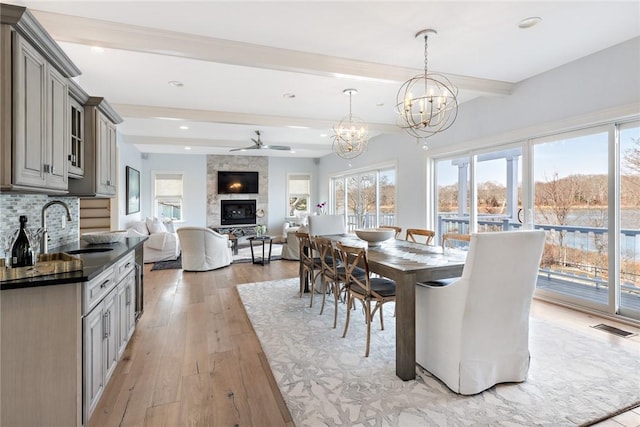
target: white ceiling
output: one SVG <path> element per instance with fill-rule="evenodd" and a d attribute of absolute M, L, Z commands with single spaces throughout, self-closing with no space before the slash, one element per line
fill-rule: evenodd
<path fill-rule="evenodd" d="M 290 145 L 296 153 L 266 150 L 245 152 L 252 155 L 319 157 L 331 152 L 331 127 L 348 113 L 348 99 L 342 90 L 355 87 L 359 92 L 353 99 L 353 114 L 369 123 L 371 136 L 398 131 L 394 109 L 397 91 L 403 82 L 422 70 L 424 43 L 413 35 L 424 28 L 435 28 L 439 34 L 429 38 L 429 70 L 447 74 L 459 89 L 460 103 L 481 96 L 507 96 L 518 82 L 640 35 L 640 1 L 531 1 L 422 1 L 418 2 L 242 1 L 111 1 L 7 1 L 28 7 L 83 72 L 78 81 L 91 96 L 104 96 L 125 120 L 118 131 L 142 152 L 186 153 L 184 146 L 192 147 L 190 153 L 229 154 L 229 149 L 248 146 L 256 128 L 261 131 L 264 144 Z M 519 20 L 533 16 L 542 17 L 542 22 L 531 29 L 518 29 Z M 182 81 L 183 87 L 169 86 L 168 81 Z M 96 53 L 91 46 L 104 47 L 103 53 Z M 293 100 L 282 96 L 287 93 L 296 94 Z"/>

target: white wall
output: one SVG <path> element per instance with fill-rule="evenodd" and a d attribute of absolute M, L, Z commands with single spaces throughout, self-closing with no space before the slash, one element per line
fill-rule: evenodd
<path fill-rule="evenodd" d="M 510 96 L 477 98 L 461 106 L 457 120 L 451 128 L 430 140 L 430 154 L 436 154 L 459 146 L 466 147 L 481 145 L 481 139 L 493 138 L 495 142 L 512 142 L 522 137 L 533 137 L 532 133 L 550 133 L 600 120 L 611 120 L 610 114 L 616 114 L 618 107 L 640 102 L 640 38 L 636 38 L 518 83 Z M 640 110 L 636 105 L 634 114 L 640 114 Z M 615 110 L 610 113 L 606 110 Z"/>
<path fill-rule="evenodd" d="M 183 198 L 184 220 L 176 225 L 180 227 L 185 226 L 205 226 L 206 222 L 207 186 L 206 156 L 202 155 L 176 154 L 164 154 L 148 153 L 142 161 L 141 186 L 141 205 L 142 217 L 153 216 L 153 204 L 151 198 L 153 193 L 152 186 L 152 173 L 157 172 L 175 172 L 183 174 Z"/>
<path fill-rule="evenodd" d="M 427 157 L 457 150 L 467 150 L 475 146 L 516 141 L 520 138 L 536 136 L 532 132 L 544 134 L 630 114 L 640 115 L 640 37 L 629 41 L 549 71 L 517 84 L 510 96 L 477 98 L 461 106 L 457 120 L 450 129 L 428 140 L 430 148 L 427 152 L 420 149 L 414 139 L 402 134 L 395 136 L 386 135 L 375 138 L 370 142 L 368 152 L 351 161 L 353 169 L 363 168 L 391 160 L 398 161 L 398 225 L 404 227 L 423 227 L 430 223 L 430 211 L 427 207 L 428 183 L 426 173 Z M 319 197 L 328 199 L 330 175 L 348 170 L 347 162 L 332 154 L 321 159 Z"/>
<path fill-rule="evenodd" d="M 319 180 L 317 160 L 310 158 L 299 158 L 269 157 L 269 220 L 268 227 L 270 235 L 277 235 L 281 234 L 285 218 L 287 217 L 287 211 L 288 201 L 286 200 L 287 184 L 287 174 L 311 174 L 311 203 L 314 207 L 319 201 L 328 199 L 318 196 Z"/>
<path fill-rule="evenodd" d="M 152 215 L 152 184 L 151 180 L 152 172 L 180 172 L 184 174 L 184 193 L 185 221 L 179 226 L 205 226 L 207 213 L 207 155 L 146 154 L 147 159 L 142 159 L 141 153 L 131 144 L 123 143 L 120 146 L 120 163 L 119 216 L 119 228 L 124 229 L 132 222 Z M 276 235 L 280 234 L 286 215 L 286 177 L 288 173 L 310 173 L 312 177 L 312 201 L 313 205 L 320 199 L 317 195 L 318 177 L 318 167 L 312 158 L 299 158 L 269 157 L 269 197 L 268 228 L 271 234 Z M 125 168 L 127 164 L 141 171 L 141 210 L 140 214 L 125 215 Z"/>
<path fill-rule="evenodd" d="M 141 179 L 143 175 L 142 168 L 143 168 L 141 154 L 134 145 L 126 143 L 122 140 L 121 135 L 118 135 L 118 153 L 119 157 L 118 168 L 118 186 L 117 197 L 114 201 L 116 202 L 117 210 L 116 226 L 112 225 L 112 229 L 126 229 L 129 223 L 146 218 L 142 214 L 142 205 L 141 212 L 126 215 L 126 166 L 129 166 L 141 172 Z M 113 223 L 114 218 L 111 219 Z"/>

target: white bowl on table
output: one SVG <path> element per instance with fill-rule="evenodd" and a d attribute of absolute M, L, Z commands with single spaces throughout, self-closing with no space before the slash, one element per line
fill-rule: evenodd
<path fill-rule="evenodd" d="M 98 232 L 93 232 L 83 233 L 81 237 L 83 240 L 89 244 L 105 244 L 118 243 L 124 240 L 126 236 L 127 232 L 125 231 L 102 231 Z"/>
<path fill-rule="evenodd" d="M 367 241 L 371 245 L 377 245 L 384 241 L 391 239 L 395 236 L 395 230 L 391 229 L 383 228 L 371 228 L 369 229 L 356 229 L 355 234 L 361 239 Z"/>

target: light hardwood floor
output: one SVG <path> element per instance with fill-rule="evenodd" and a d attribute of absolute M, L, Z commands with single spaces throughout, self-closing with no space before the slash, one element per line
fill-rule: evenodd
<path fill-rule="evenodd" d="M 273 377 L 264 353 L 247 317 L 235 287 L 243 283 L 297 277 L 298 263 L 282 260 L 264 266 L 242 263 L 206 273 L 184 273 L 180 270 L 150 271 L 151 265 L 145 265 L 145 311 L 137 325 L 134 335 L 90 420 L 89 427 L 116 426 L 270 426 L 294 426 L 293 422 Z M 532 316 L 548 319 L 600 336 L 607 333 L 589 328 L 598 323 L 606 323 L 639 333 L 640 329 L 618 324 L 544 302 L 534 301 Z M 640 409 L 635 409 L 598 425 L 640 427 Z M 610 335 L 612 345 L 628 346 L 640 344 L 640 336 L 624 339 Z"/>

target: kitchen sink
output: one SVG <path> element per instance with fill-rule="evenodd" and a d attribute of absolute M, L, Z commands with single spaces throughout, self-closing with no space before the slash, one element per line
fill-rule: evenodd
<path fill-rule="evenodd" d="M 85 248 L 73 250 L 65 251 L 65 253 L 73 255 L 80 254 L 84 254 L 99 253 L 111 251 L 114 249 L 112 248 L 107 248 L 101 247 L 103 248 Z"/>

